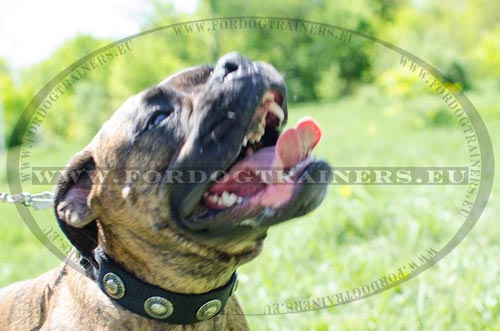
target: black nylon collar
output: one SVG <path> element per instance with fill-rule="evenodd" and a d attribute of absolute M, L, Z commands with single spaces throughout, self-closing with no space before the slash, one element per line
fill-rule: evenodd
<path fill-rule="evenodd" d="M 228 299 L 235 290 L 237 281 L 237 273 L 233 274 L 228 283 L 221 287 L 202 294 L 181 294 L 168 291 L 144 282 L 123 269 L 102 253 L 100 257 L 97 281 L 100 288 L 105 294 L 125 309 L 137 314 L 148 318 L 173 324 L 190 324 L 213 318 L 223 311 Z"/>

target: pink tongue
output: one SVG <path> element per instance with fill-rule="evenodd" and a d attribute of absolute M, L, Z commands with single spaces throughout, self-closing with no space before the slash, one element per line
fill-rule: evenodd
<path fill-rule="evenodd" d="M 213 194 L 221 194 L 225 191 L 242 196 L 251 195 L 258 191 L 262 190 L 265 185 L 260 177 L 256 175 L 256 171 L 277 170 L 291 168 L 304 159 L 320 140 L 322 134 L 318 124 L 312 118 L 302 118 L 294 128 L 286 130 L 279 138 L 276 146 L 272 146 L 259 149 L 256 153 L 243 159 L 234 165 L 227 174 L 209 189 L 209 192 Z M 247 185 L 241 185 L 242 182 Z"/>
<path fill-rule="evenodd" d="M 273 166 L 283 168 L 291 168 L 307 156 L 320 140 L 322 132 L 319 126 L 312 118 L 307 117 L 301 119 L 294 128 L 286 130 L 279 138 L 275 148 L 275 153 L 273 163 L 272 161 Z"/>

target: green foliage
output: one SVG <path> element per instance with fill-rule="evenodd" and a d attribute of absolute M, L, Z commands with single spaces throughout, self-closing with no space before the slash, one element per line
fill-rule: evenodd
<path fill-rule="evenodd" d="M 472 86 L 472 83 L 468 73 L 464 65 L 456 61 L 454 61 L 446 67 L 444 72 L 446 77 L 444 81 L 447 85 L 451 84 L 456 86 L 460 90 L 470 90 Z"/>
<path fill-rule="evenodd" d="M 444 105 L 434 105 L 436 106 L 426 109 L 422 109 L 417 112 L 417 117 L 414 122 L 416 127 L 418 128 L 423 125 L 433 127 L 452 126 L 456 121 L 455 117 L 449 108 Z"/>
<path fill-rule="evenodd" d="M 105 119 L 130 96 L 162 80 L 168 75 L 188 66 L 204 63 L 212 63 L 224 53 L 236 50 L 251 58 L 269 62 L 276 66 L 286 77 L 291 102 L 301 102 L 319 100 L 335 100 L 355 93 L 364 85 L 374 83 L 387 95 L 409 98 L 432 93 L 431 89 L 407 71 L 399 69 L 392 53 L 360 37 L 354 37 L 348 42 L 311 32 L 293 31 L 267 27 L 263 29 L 219 29 L 177 36 L 172 30 L 165 30 L 134 39 L 134 50 L 107 63 L 78 81 L 53 107 L 43 125 L 42 135 L 77 139 L 91 136 Z M 210 17 L 261 16 L 276 16 L 325 23 L 380 37 L 412 52 L 434 65 L 448 78 L 447 86 L 465 90 L 474 86 L 479 77 L 500 77 L 499 23 L 494 13 L 500 10 L 496 0 L 481 0 L 473 5 L 469 2 L 457 3 L 450 0 L 442 2 L 395 0 L 353 0 L 348 2 L 304 1 L 271 2 L 263 0 L 250 1 L 238 0 L 222 4 L 212 0 L 201 0 L 197 11 L 193 15 L 177 14 L 171 4 L 160 0 L 151 0 L 149 14 L 142 18 L 145 30 L 177 22 Z M 0 63 L 0 85 L 5 112 L 7 133 L 11 147 L 21 144 L 22 131 L 11 137 L 15 125 L 33 96 L 52 78 L 75 61 L 108 43 L 90 36 L 80 35 L 65 43 L 48 59 L 17 73 L 15 81 L 5 64 Z M 443 123 L 442 114 L 429 121 Z"/>
<path fill-rule="evenodd" d="M 179 39 L 169 38 L 169 35 L 160 32 L 155 34 L 149 34 L 143 37 L 134 40 L 134 49 L 129 53 L 114 60 L 110 69 L 110 73 L 104 89 L 109 92 L 110 99 L 108 111 L 115 109 L 129 97 L 143 90 L 160 82 L 169 74 L 177 71 L 189 66 L 188 62 L 183 57 L 179 57 L 174 50 L 177 48 L 181 49 L 182 45 Z"/>
<path fill-rule="evenodd" d="M 20 130 L 14 132 L 15 125 L 26 126 L 28 119 L 24 113 L 26 108 L 38 91 L 51 79 L 67 67 L 84 56 L 104 45 L 108 41 L 98 40 L 89 36 L 79 35 L 62 46 L 48 59 L 21 72 L 19 82 L 15 83 L 11 79 L 6 82 L 2 88 L 4 105 L 8 130 L 9 146 L 21 145 L 24 132 Z M 77 108 L 83 104 L 77 102 L 86 96 L 80 94 L 80 84 L 89 84 L 93 86 L 97 96 L 107 91 L 104 86 L 110 71 L 104 66 L 100 70 L 96 70 L 73 85 L 53 106 L 49 112 L 48 118 L 44 121 L 43 128 L 45 134 L 51 134 L 67 138 L 73 138 L 84 135 L 88 135 L 88 123 L 95 123 L 95 114 L 103 109 L 91 110 L 85 108 Z M 90 117 L 89 121 L 82 120 L 80 116 L 83 112 Z M 102 116 L 97 118 L 102 120 Z"/>
<path fill-rule="evenodd" d="M 61 47 L 57 49 L 51 57 L 22 71 L 22 84 L 27 86 L 36 92 L 48 82 L 52 78 L 78 60 L 110 42 L 107 40 L 100 40 L 88 35 L 78 35 L 64 43 Z M 105 79 L 108 73 L 103 65 L 103 67 L 93 72 L 92 76 L 95 81 L 101 81 Z"/>
<path fill-rule="evenodd" d="M 16 86 L 9 72 L 4 69 L 0 74 L 0 101 L 4 109 L 4 119 L 0 119 L 1 120 L 5 120 L 5 127 L 6 132 L 0 132 L 1 135 L 5 134 L 6 142 L 6 146 L 16 146 L 21 144 L 22 140 L 22 132 L 18 131 L 14 132 L 15 125 L 19 123 L 22 125 L 27 123 L 28 119 L 23 114 L 24 107 L 25 107 L 32 96 L 31 91 L 24 86 Z"/>
<path fill-rule="evenodd" d="M 388 21 L 381 30 L 385 39 L 409 51 L 430 63 L 447 76 L 451 82 L 456 84 L 462 89 L 467 90 L 473 86 L 474 81 L 487 77 L 499 76 L 500 72 L 498 39 L 500 35 L 498 15 L 500 11 L 500 3 L 495 0 L 465 1 L 459 2 L 448 0 L 438 2 L 428 1 L 410 2 L 396 10 L 393 19 Z M 378 58 L 376 66 L 383 66 L 383 62 L 387 62 L 387 58 L 383 55 Z"/>
<path fill-rule="evenodd" d="M 286 75 L 291 99 L 298 102 L 318 99 L 320 89 L 324 94 L 327 87 L 318 87 L 327 83 L 327 79 L 339 81 L 339 86 L 330 86 L 331 89 L 341 89 L 334 94 L 345 95 L 352 93 L 358 84 L 369 79 L 371 67 L 372 46 L 357 38 L 350 43 L 319 34 L 300 31 L 288 31 L 278 28 L 253 30 L 249 29 L 237 31 L 220 31 L 206 37 L 213 38 L 211 53 L 218 57 L 228 50 L 237 50 L 248 56 L 272 63 Z M 265 0 L 251 1 L 240 1 L 231 2 L 221 6 L 213 1 L 201 1 L 199 16 L 232 17 L 252 13 L 252 16 L 270 16 L 269 13 L 280 13 L 272 16 L 287 17 L 299 20 L 314 21 L 338 26 L 364 32 L 373 32 L 378 12 L 382 9 L 371 2 L 363 0 L 357 0 L 345 5 L 341 3 L 305 1 L 270 2 Z M 337 77 L 324 77 L 323 69 L 335 66 L 339 69 L 334 73 Z"/>
<path fill-rule="evenodd" d="M 473 65 L 479 77 L 492 76 L 500 77 L 500 26 L 493 29 L 488 31 L 487 31 L 480 36 L 476 47 L 473 48 L 468 52 L 474 64 Z"/>
<path fill-rule="evenodd" d="M 346 91 L 347 89 L 345 81 L 341 80 L 339 77 L 339 69 L 336 64 L 332 64 L 332 65 L 324 70 L 321 74 L 320 79 L 316 87 L 316 93 L 320 99 L 325 100 L 335 100 L 343 96 L 343 91 Z"/>

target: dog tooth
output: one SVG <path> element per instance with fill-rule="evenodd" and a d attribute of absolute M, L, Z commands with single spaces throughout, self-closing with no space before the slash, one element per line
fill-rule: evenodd
<path fill-rule="evenodd" d="M 273 92 L 272 91 L 268 91 L 264 94 L 263 99 L 263 101 L 270 100 L 274 101 L 275 96 Z"/>
<path fill-rule="evenodd" d="M 258 132 L 255 133 L 255 141 L 259 142 L 265 133 L 265 128 L 261 127 L 260 127 Z"/>
<path fill-rule="evenodd" d="M 275 102 L 271 102 L 268 107 L 270 112 L 277 116 L 281 123 L 284 119 L 284 112 L 282 108 Z"/>
<path fill-rule="evenodd" d="M 265 126 L 266 123 L 267 111 L 266 111 L 261 119 L 261 124 Z"/>
<path fill-rule="evenodd" d="M 245 136 L 243 140 L 242 146 L 245 147 L 247 146 L 248 142 L 248 138 Z"/>
<path fill-rule="evenodd" d="M 219 199 L 218 195 L 214 194 L 216 195 L 210 195 L 208 199 L 209 201 L 213 203 L 217 203 Z"/>
<path fill-rule="evenodd" d="M 222 199 L 221 197 L 222 203 L 223 205 L 228 206 L 230 201 L 230 196 L 228 192 L 226 191 L 224 191 L 222 195 Z"/>
<path fill-rule="evenodd" d="M 227 199 L 227 202 L 228 206 L 231 206 L 235 204 L 238 198 L 237 194 L 231 193 Z"/>
<path fill-rule="evenodd" d="M 245 219 L 238 224 L 241 226 L 246 226 L 254 228 L 258 226 L 258 221 L 257 221 L 254 219 Z"/>
<path fill-rule="evenodd" d="M 261 132 L 264 133 L 265 131 L 265 127 L 263 123 L 262 122 L 260 123 L 259 124 L 258 130 L 260 134 Z"/>
<path fill-rule="evenodd" d="M 237 197 L 235 194 L 231 193 L 231 194 L 226 191 L 224 191 L 221 196 L 218 202 L 217 201 L 218 206 L 223 207 L 228 207 L 232 205 L 237 201 Z"/>
<path fill-rule="evenodd" d="M 217 202 L 218 205 L 221 206 L 225 206 L 225 204 L 226 206 L 225 199 L 222 195 Z"/>
<path fill-rule="evenodd" d="M 243 198 L 242 197 L 238 197 L 237 199 L 237 203 L 240 204 L 243 202 Z"/>

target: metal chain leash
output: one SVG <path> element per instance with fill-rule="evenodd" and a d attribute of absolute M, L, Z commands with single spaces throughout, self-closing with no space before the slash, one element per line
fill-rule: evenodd
<path fill-rule="evenodd" d="M 32 194 L 25 192 L 18 194 L 11 195 L 5 192 L 0 193 L 0 201 L 6 203 L 19 204 L 23 204 L 24 206 L 31 207 L 36 210 L 49 209 L 53 207 L 53 202 L 54 196 L 52 192 L 47 191 L 37 194 Z"/>

